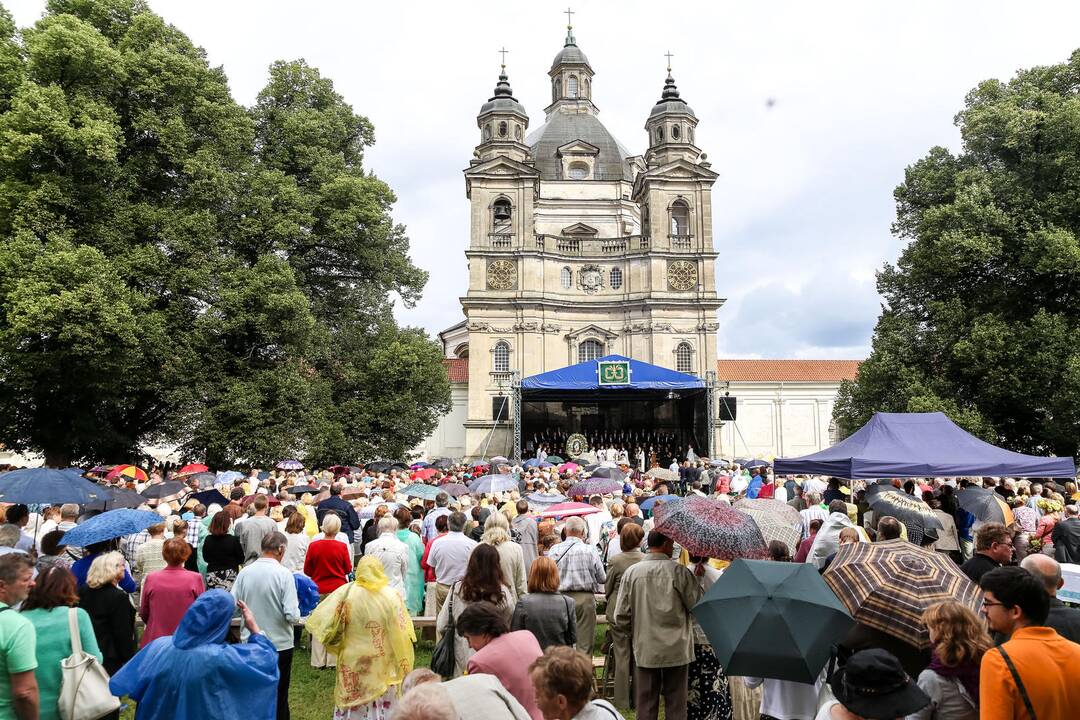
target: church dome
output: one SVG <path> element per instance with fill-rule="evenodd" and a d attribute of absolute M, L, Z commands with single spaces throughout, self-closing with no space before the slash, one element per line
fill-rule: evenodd
<path fill-rule="evenodd" d="M 599 150 L 594 166 L 595 178 L 599 180 L 610 180 L 631 179 L 625 160 L 631 155 L 613 136 L 594 114 L 588 113 L 573 113 L 556 110 L 549 115 L 546 122 L 527 137 L 526 142 L 531 148 L 536 168 L 540 173 L 543 180 L 561 180 L 561 161 L 557 154 L 560 147 L 577 140 L 591 144 Z"/>
<path fill-rule="evenodd" d="M 482 105 L 478 115 L 482 115 L 492 112 L 516 113 L 527 119 L 528 116 L 524 108 L 514 97 L 505 70 L 500 75 L 493 95 L 487 102 Z"/>
<path fill-rule="evenodd" d="M 666 79 L 661 98 L 654 106 L 650 114 L 650 119 L 663 114 L 670 113 L 688 114 L 696 117 L 693 110 L 685 101 L 681 99 L 676 85 L 669 69 L 669 73 Z"/>
<path fill-rule="evenodd" d="M 563 64 L 582 64 L 591 67 L 587 58 L 583 51 L 574 44 L 566 44 L 555 57 L 552 64 L 551 69 L 554 70 L 559 66 Z"/>

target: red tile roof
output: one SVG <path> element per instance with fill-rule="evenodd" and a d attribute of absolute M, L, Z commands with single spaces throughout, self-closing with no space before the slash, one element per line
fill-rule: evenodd
<path fill-rule="evenodd" d="M 467 383 L 469 378 L 468 363 L 468 358 L 456 358 L 452 359 L 444 359 L 444 364 L 447 369 L 449 381 L 452 383 Z"/>
<path fill-rule="evenodd" d="M 836 382 L 855 379 L 860 360 L 787 360 L 765 359 L 718 359 L 717 364 L 717 376 L 719 381 L 740 382 Z"/>

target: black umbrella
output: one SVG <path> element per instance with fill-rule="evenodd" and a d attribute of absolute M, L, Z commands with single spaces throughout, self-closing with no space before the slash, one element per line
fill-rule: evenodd
<path fill-rule="evenodd" d="M 392 466 L 391 463 L 384 461 L 374 461 L 365 465 L 365 470 L 370 472 L 383 473 L 388 472 Z"/>
<path fill-rule="evenodd" d="M 832 645 L 855 624 L 847 610 L 812 565 L 738 559 L 733 562 L 693 609 L 693 614 L 710 641 L 718 663 L 731 675 L 774 678 L 812 684 L 829 658 Z"/>
<path fill-rule="evenodd" d="M 227 505 L 230 501 L 217 489 L 211 489 L 191 494 L 188 499 L 195 499 L 201 504 L 206 505 L 217 504 L 221 506 Z"/>
<path fill-rule="evenodd" d="M 907 526 L 914 526 L 919 528 L 939 530 L 944 528 L 929 506 L 919 499 L 894 488 L 867 494 L 867 500 L 877 519 L 883 516 L 891 516 Z"/>
<path fill-rule="evenodd" d="M 991 490 L 975 486 L 969 486 L 956 493 L 957 501 L 961 508 L 975 516 L 976 520 L 983 523 L 995 522 L 1010 526 L 1014 521 L 1013 513 L 1002 497 L 997 493 Z"/>
<path fill-rule="evenodd" d="M 176 499 L 189 489 L 184 483 L 177 481 L 167 481 L 149 485 L 140 493 L 143 497 L 148 499 L 167 500 Z"/>
<path fill-rule="evenodd" d="M 307 486 L 295 486 L 285 489 L 285 492 L 298 496 L 306 493 L 319 494 L 320 489 L 309 485 Z"/>
<path fill-rule="evenodd" d="M 443 469 L 448 469 L 454 465 L 453 461 L 449 458 L 437 458 L 431 462 L 431 466 L 436 468 Z"/>
<path fill-rule="evenodd" d="M 134 491 L 122 487 L 102 486 L 105 495 L 105 499 L 86 504 L 86 509 L 101 511 L 122 508 L 136 508 L 146 503 L 148 499 Z"/>
<path fill-rule="evenodd" d="M 617 468 L 600 467 L 590 473 L 593 478 L 607 478 L 615 481 L 621 483 L 625 480 L 626 474 Z"/>

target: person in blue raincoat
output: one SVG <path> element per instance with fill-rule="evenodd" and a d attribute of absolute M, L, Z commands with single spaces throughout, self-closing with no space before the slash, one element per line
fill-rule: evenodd
<path fill-rule="evenodd" d="M 226 645 L 225 638 L 237 604 L 232 595 L 224 590 L 215 589 L 203 593 L 190 607 L 183 617 L 174 635 L 157 638 L 141 650 L 113 676 L 109 685 L 111 692 L 118 696 L 128 695 L 137 702 L 136 720 L 171 718 L 178 720 L 204 720 L 208 718 L 250 718 L 254 720 L 274 720 L 276 713 L 276 695 L 278 680 L 278 654 L 273 644 L 260 631 L 251 612 L 243 603 L 239 604 L 245 625 L 251 634 L 247 643 Z"/>

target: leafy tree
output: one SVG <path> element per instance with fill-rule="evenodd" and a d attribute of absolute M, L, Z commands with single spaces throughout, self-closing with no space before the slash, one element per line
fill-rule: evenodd
<path fill-rule="evenodd" d="M 857 428 L 875 411 L 944 411 L 962 426 L 991 441 L 1019 451 L 1077 456 L 1080 439 L 1080 124 L 1080 50 L 1065 63 L 1021 71 L 1008 84 L 990 79 L 971 91 L 956 121 L 962 132 L 963 150 L 956 156 L 940 146 L 907 169 L 904 183 L 896 189 L 897 221 L 893 231 L 910 242 L 895 266 L 889 264 L 878 274 L 878 289 L 887 301 L 874 333 L 872 352 L 853 383 L 843 385 L 834 415 L 845 434 Z"/>
<path fill-rule="evenodd" d="M 51 0 L 46 16 L 19 36 L 7 12 L 0 12 L 0 271 L 0 442 L 16 450 L 43 450 L 49 463 L 128 460 L 145 441 L 173 441 L 217 465 L 270 462 L 288 454 L 323 461 L 359 460 L 359 452 L 398 454 L 430 431 L 449 394 L 433 344 L 415 332 L 399 330 L 392 320 L 390 292 L 413 303 L 427 278 L 408 261 L 405 231 L 390 220 L 391 190 L 361 168 L 362 149 L 373 141 L 373 130 L 311 69 L 300 63 L 276 65 L 258 107 L 250 113 L 232 100 L 222 69 L 209 67 L 203 52 L 138 0 Z M 366 416 L 364 398 L 395 406 L 394 422 Z M 371 343 L 398 343 L 399 353 L 387 362 Z M 392 398 L 401 377 L 417 384 Z M 339 410 L 352 401 L 362 405 L 348 418 Z"/>

